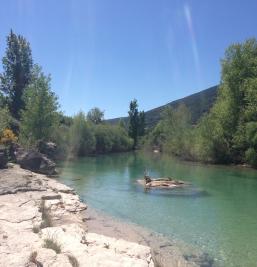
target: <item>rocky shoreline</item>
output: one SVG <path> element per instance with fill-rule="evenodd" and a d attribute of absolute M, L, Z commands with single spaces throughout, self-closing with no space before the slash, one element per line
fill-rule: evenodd
<path fill-rule="evenodd" d="M 39 266 L 59 267 L 82 266 L 133 266 L 152 267 L 154 264 L 151 256 L 150 247 L 127 241 L 89 232 L 83 212 L 87 209 L 87 205 L 81 202 L 78 197 L 72 189 L 47 176 L 22 169 L 17 165 L 12 165 L 9 168 L 0 170 L 0 266 L 4 267 Z"/>
<path fill-rule="evenodd" d="M 120 266 L 151 267 L 155 266 L 168 267 L 178 267 L 212 266 L 213 262 L 207 255 L 194 251 L 191 247 L 181 250 L 176 243 L 139 226 L 126 223 L 113 218 L 101 212 L 96 211 L 80 201 L 79 196 L 69 187 L 52 178 L 23 169 L 16 165 L 9 164 L 9 168 L 0 170 L 0 266 L 5 267 L 11 266 L 16 267 L 24 266 L 28 267 L 37 266 L 68 266 Z"/>

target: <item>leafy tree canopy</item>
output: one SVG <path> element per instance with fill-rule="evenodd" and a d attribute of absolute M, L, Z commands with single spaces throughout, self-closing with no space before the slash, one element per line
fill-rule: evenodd
<path fill-rule="evenodd" d="M 24 139 L 29 140 L 32 144 L 38 140 L 47 140 L 51 139 L 55 127 L 58 127 L 59 119 L 58 112 L 58 104 L 56 95 L 51 91 L 50 86 L 50 77 L 44 75 L 44 74 L 39 66 L 35 65 L 33 70 L 32 79 L 31 83 L 27 87 L 23 98 L 25 103 L 25 107 L 22 112 L 21 123 L 21 134 Z"/>
<path fill-rule="evenodd" d="M 95 107 L 96 108 L 92 108 L 87 114 L 87 120 L 88 120 L 95 124 L 99 124 L 103 122 L 104 118 L 104 111 L 101 111 L 99 108 Z"/>

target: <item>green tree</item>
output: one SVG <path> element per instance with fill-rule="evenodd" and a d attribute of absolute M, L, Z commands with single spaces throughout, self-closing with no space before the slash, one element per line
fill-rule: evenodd
<path fill-rule="evenodd" d="M 96 108 L 92 108 L 87 114 L 87 120 L 88 120 L 95 124 L 99 124 L 103 122 L 104 118 L 104 111 L 101 111 L 99 108 L 95 107 Z"/>
<path fill-rule="evenodd" d="M 138 142 L 138 137 L 143 135 L 144 134 L 145 124 L 145 116 L 143 111 L 141 112 L 138 111 L 138 104 L 136 99 L 135 99 L 130 102 L 129 110 L 128 115 L 129 113 L 129 135 L 133 140 L 134 144 L 133 145 L 134 150 L 137 146 Z"/>
<path fill-rule="evenodd" d="M 122 117 L 119 121 L 118 126 L 124 129 L 127 129 L 127 125 L 125 119 L 123 118 Z"/>
<path fill-rule="evenodd" d="M 50 140 L 56 127 L 58 127 L 59 119 L 58 113 L 57 111 L 59 106 L 58 104 L 56 95 L 51 91 L 50 86 L 50 77 L 45 76 L 42 71 L 40 67 L 35 66 L 33 70 L 33 74 L 32 81 L 26 89 L 26 93 L 24 95 L 25 107 L 22 112 L 21 123 L 21 135 L 23 140 L 27 140 L 32 146 L 39 140 Z"/>
<path fill-rule="evenodd" d="M 251 39 L 241 44 L 232 44 L 226 51 L 225 56 L 222 62 L 222 77 L 217 100 L 214 105 L 209 114 L 204 117 L 200 122 L 197 128 L 199 137 L 196 139 L 197 153 L 200 159 L 204 158 L 217 163 L 233 162 L 237 163 L 246 161 L 252 164 L 251 158 L 256 158 L 257 152 L 257 147 L 254 140 L 257 132 L 257 127 L 255 126 L 257 119 L 257 45 L 256 39 Z"/>
<path fill-rule="evenodd" d="M 164 136 L 163 140 L 164 140 L 163 150 L 185 158 L 190 158 L 190 149 L 191 143 L 190 145 L 191 135 L 191 115 L 187 107 L 183 104 L 182 104 L 176 108 L 178 109 L 174 109 L 169 107 L 163 112 L 162 117 L 163 117 L 162 126 L 165 138 Z"/>
<path fill-rule="evenodd" d="M 33 64 L 31 52 L 30 45 L 23 36 L 17 35 L 11 31 L 7 38 L 7 48 L 5 54 L 2 61 L 3 65 L 3 72 L 0 78 L 0 89 L 7 97 L 11 114 L 15 119 L 20 119 L 20 112 L 24 107 L 24 102 L 22 97 L 24 90 L 29 83 L 31 79 L 31 73 Z"/>
<path fill-rule="evenodd" d="M 128 151 L 132 149 L 133 141 L 128 135 L 127 131 L 124 127 L 116 126 L 112 126 L 112 132 L 114 143 L 113 141 L 112 151 L 115 152 L 123 152 Z"/>
<path fill-rule="evenodd" d="M 219 96 L 211 112 L 212 116 L 214 116 L 215 124 L 215 128 L 219 128 L 220 137 L 218 137 L 220 141 L 219 144 L 220 152 L 215 154 L 224 161 L 224 156 L 227 161 L 242 162 L 246 151 L 250 146 L 251 148 L 250 140 L 247 141 L 246 130 L 248 122 L 255 122 L 257 119 L 256 105 L 257 101 L 257 88 L 256 84 L 257 78 L 257 41 L 254 39 L 250 39 L 241 44 L 234 44 L 229 47 L 225 53 L 225 57 L 222 62 L 222 77 Z M 225 155 L 222 157 L 219 155 Z"/>
<path fill-rule="evenodd" d="M 105 153 L 112 152 L 112 149 L 114 142 L 113 136 L 112 129 L 113 126 L 105 125 L 98 125 L 97 127 L 96 125 L 94 132 L 95 132 L 96 144 L 96 152 L 99 153 Z"/>
<path fill-rule="evenodd" d="M 85 114 L 83 112 L 79 112 L 78 114 L 74 116 L 72 125 L 71 126 L 69 131 L 69 135 L 70 153 L 74 156 L 83 156 L 91 154 L 95 152 L 95 143 L 96 143 L 94 134 L 92 128 L 86 120 Z"/>

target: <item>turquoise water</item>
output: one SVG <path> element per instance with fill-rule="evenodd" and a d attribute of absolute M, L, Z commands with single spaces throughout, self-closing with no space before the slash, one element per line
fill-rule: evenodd
<path fill-rule="evenodd" d="M 126 153 L 84 158 L 71 162 L 62 163 L 61 181 L 73 187 L 88 204 L 109 214 L 149 228 L 166 236 L 181 240 L 210 254 L 215 260 L 215 266 L 237 266 L 252 267 L 257 266 L 257 171 L 250 169 L 220 166 L 211 166 L 184 162 L 165 155 L 138 153 Z M 192 185 L 184 189 L 178 189 L 174 191 L 162 190 L 152 190 L 145 192 L 143 188 L 136 183 L 136 179 L 142 177 L 145 167 L 152 176 L 159 177 L 170 176 L 190 182 Z"/>

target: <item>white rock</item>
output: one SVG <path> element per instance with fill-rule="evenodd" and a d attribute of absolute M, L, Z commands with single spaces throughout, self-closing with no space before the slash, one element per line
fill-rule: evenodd
<path fill-rule="evenodd" d="M 92 233 L 85 233 L 85 230 L 81 227 L 82 219 L 81 211 L 87 208 L 86 204 L 80 202 L 79 198 L 72 189 L 42 175 L 29 172 L 14 165 L 13 168 L 0 171 L 0 184 L 4 185 L 0 191 L 0 267 L 19 267 L 24 266 L 31 267 L 36 265 L 29 261 L 32 251 L 37 253 L 36 260 L 43 264 L 44 267 L 66 267 L 71 266 L 67 255 L 73 255 L 78 261 L 80 266 L 101 267 L 152 267 L 150 248 L 135 243 L 108 237 Z M 38 233 L 33 233 L 33 226 L 39 226 L 42 221 L 42 215 L 39 209 L 42 202 L 41 196 L 51 196 L 55 199 L 44 200 L 45 207 L 49 209 L 52 218 L 57 219 L 56 223 L 57 227 L 50 227 L 43 229 Z M 44 239 L 50 238 L 61 245 L 61 254 L 58 254 L 53 250 L 49 248 L 44 248 Z M 60 200 L 52 196 L 61 195 Z"/>

